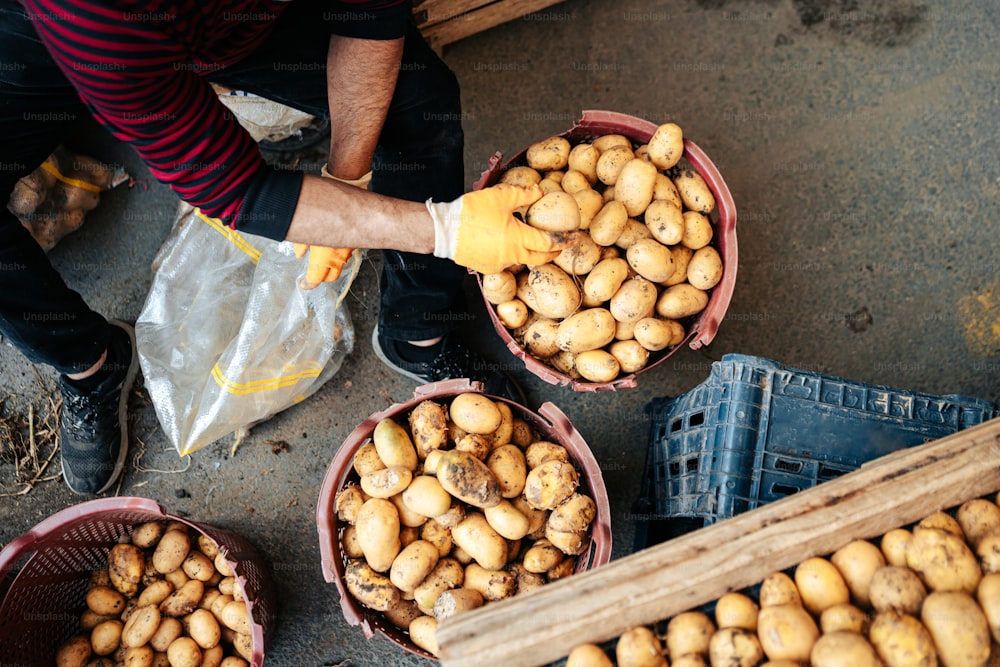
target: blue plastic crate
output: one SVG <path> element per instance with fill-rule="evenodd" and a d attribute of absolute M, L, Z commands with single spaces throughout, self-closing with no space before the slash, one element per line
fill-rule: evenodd
<path fill-rule="evenodd" d="M 937 396 L 858 382 L 816 373 L 786 368 L 771 359 L 729 353 L 713 364 L 711 374 L 703 383 L 677 398 L 654 399 L 647 407 L 652 423 L 644 496 L 636 509 L 657 520 L 679 520 L 682 527 L 689 530 L 692 518 L 700 525 L 707 525 L 779 499 L 854 470 L 866 462 L 898 450 L 932 441 L 998 416 L 997 406 L 987 400 L 957 395 Z"/>

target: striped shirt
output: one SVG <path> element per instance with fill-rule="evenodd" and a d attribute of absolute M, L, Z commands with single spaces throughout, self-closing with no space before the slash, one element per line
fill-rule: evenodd
<path fill-rule="evenodd" d="M 94 117 L 118 139 L 130 144 L 148 166 L 153 176 L 170 187 L 185 201 L 237 229 L 283 240 L 296 205 L 303 174 L 269 168 L 264 162 L 254 141 L 222 103 L 202 75 L 241 60 L 267 39 L 275 20 L 289 3 L 276 0 L 20 0 L 43 42 Z M 405 0 L 330 0 L 331 11 L 325 13 L 332 33 L 372 39 L 389 39 L 403 36 L 411 8 Z"/>

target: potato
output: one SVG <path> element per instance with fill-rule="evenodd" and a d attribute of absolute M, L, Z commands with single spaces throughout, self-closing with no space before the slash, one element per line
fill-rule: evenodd
<path fill-rule="evenodd" d="M 506 270 L 497 273 L 485 274 L 481 277 L 484 297 L 491 303 L 495 305 L 515 298 L 517 290 L 515 277 L 510 271 Z M 413 429 L 413 419 L 411 414 L 411 432 Z"/>
<path fill-rule="evenodd" d="M 608 344 L 614 339 L 615 329 L 615 319 L 611 312 L 605 308 L 596 307 L 583 309 L 575 313 L 564 320 L 558 325 L 556 341 L 558 347 L 562 350 L 575 353 L 596 349 Z"/>
<path fill-rule="evenodd" d="M 487 569 L 494 570 L 502 569 L 507 562 L 508 554 L 508 546 L 506 540 L 490 526 L 484 515 L 478 512 L 470 512 L 465 519 L 452 529 L 452 537 L 455 544 L 469 554 L 478 564 Z"/>
<path fill-rule="evenodd" d="M 644 626 L 638 626 L 621 634 L 617 641 L 615 648 L 617 667 L 667 667 L 667 662 L 663 654 L 663 649 L 660 640 L 652 630 Z"/>
<path fill-rule="evenodd" d="M 930 633 L 918 619 L 910 615 L 891 611 L 877 614 L 871 623 L 869 634 L 870 641 L 886 667 L 936 667 L 938 663 L 936 649 Z"/>
<path fill-rule="evenodd" d="M 852 604 L 846 603 L 833 605 L 824 609 L 820 616 L 820 627 L 822 634 L 840 631 L 852 632 L 867 635 L 868 631 L 868 617 L 866 613 Z"/>
<path fill-rule="evenodd" d="M 626 250 L 626 258 L 630 266 L 641 276 L 654 283 L 660 283 L 666 280 L 674 273 L 675 267 L 670 249 L 654 238 L 639 239 Z"/>
<path fill-rule="evenodd" d="M 119 618 L 119 613 L 107 615 L 98 614 L 87 608 L 80 616 L 80 629 L 87 631 L 92 630 L 95 626 L 104 621 Z"/>
<path fill-rule="evenodd" d="M 615 663 L 607 656 L 603 649 L 596 645 L 587 643 L 576 646 L 570 653 L 566 660 L 565 667 L 615 667 Z"/>
<path fill-rule="evenodd" d="M 576 310 L 580 303 L 581 297 L 579 289 L 571 277 L 563 270 L 551 263 L 530 268 L 528 275 L 528 284 L 533 300 L 532 309 L 545 317 L 556 319 L 561 319 L 569 316 Z"/>
<path fill-rule="evenodd" d="M 253 643 L 251 634 L 237 633 L 233 637 L 232 643 L 234 651 L 241 657 L 248 661 L 252 659 L 253 655 Z"/>
<path fill-rule="evenodd" d="M 647 208 L 644 215 L 644 222 L 649 229 L 653 239 L 666 246 L 673 246 L 680 243 L 683 239 L 684 225 L 682 210 L 672 202 L 664 199 L 654 199 Z"/>
<path fill-rule="evenodd" d="M 962 504 L 958 509 L 955 517 L 967 541 L 974 550 L 985 536 L 1000 529 L 1000 507 L 990 500 L 980 498 L 968 501 Z"/>
<path fill-rule="evenodd" d="M 529 470 L 536 468 L 548 461 L 555 460 L 569 462 L 569 452 L 562 446 L 552 442 L 544 440 L 536 440 L 529 445 L 525 451 L 526 460 Z"/>
<path fill-rule="evenodd" d="M 464 567 L 453 557 L 441 557 L 435 567 L 419 585 L 413 591 L 414 600 L 420 609 L 426 613 L 430 613 L 437 598 L 444 591 L 461 586 L 464 581 Z"/>
<path fill-rule="evenodd" d="M 896 528 L 889 531 L 883 535 L 880 541 L 880 549 L 885 557 L 887 564 L 897 566 L 907 566 L 906 554 L 909 544 L 912 539 L 911 532 L 903 528 Z"/>
<path fill-rule="evenodd" d="M 694 252 L 687 266 L 687 278 L 689 283 L 699 289 L 706 290 L 710 289 L 719 283 L 723 275 L 723 265 L 721 257 L 718 252 L 712 246 L 705 246 Z"/>
<path fill-rule="evenodd" d="M 203 649 L 202 654 L 202 662 L 200 667 L 221 667 L 224 656 L 225 658 L 222 644 L 217 644 L 209 649 Z"/>
<path fill-rule="evenodd" d="M 684 169 L 673 179 L 682 200 L 686 208 L 707 215 L 715 209 L 715 200 L 714 196 L 702 177 L 695 171 L 691 169 Z"/>
<path fill-rule="evenodd" d="M 755 667 L 759 665 L 764 656 L 759 639 L 754 632 L 746 629 L 730 627 L 718 630 L 711 637 L 709 647 L 709 660 L 711 665 L 724 665 L 732 667 Z"/>
<path fill-rule="evenodd" d="M 587 530 L 571 531 L 562 531 L 556 530 L 546 521 L 544 532 L 545 537 L 552 545 L 556 547 L 565 554 L 574 556 L 583 554 L 587 549 L 590 543 Z"/>
<path fill-rule="evenodd" d="M 618 340 L 610 345 L 608 351 L 615 359 L 618 363 L 620 372 L 625 373 L 635 373 L 643 369 L 648 364 L 649 358 L 649 351 L 635 340 Z"/>
<path fill-rule="evenodd" d="M 86 604 L 89 609 L 97 614 L 107 616 L 118 615 L 125 610 L 126 602 L 125 597 L 119 592 L 109 586 L 94 586 L 87 591 L 86 596 Z"/>
<path fill-rule="evenodd" d="M 590 188 L 586 188 L 573 192 L 572 194 L 577 203 L 580 214 L 580 223 L 579 230 L 584 231 L 589 230 L 590 225 L 595 217 L 602 209 L 605 204 L 603 194 Z"/>
<path fill-rule="evenodd" d="M 497 317 L 501 324 L 508 329 L 516 329 L 523 326 L 528 322 L 529 316 L 529 310 L 526 304 L 522 301 L 516 298 L 509 301 L 497 304 L 495 309 Z"/>
<path fill-rule="evenodd" d="M 539 171 L 559 170 L 566 167 L 571 149 L 570 141 L 562 137 L 554 136 L 535 143 L 529 146 L 525 155 L 528 166 Z"/>
<path fill-rule="evenodd" d="M 632 218 L 628 218 L 622 232 L 615 241 L 615 246 L 622 250 L 626 250 L 639 241 L 646 239 L 652 239 L 652 235 L 648 227 L 642 223 Z"/>
<path fill-rule="evenodd" d="M 557 335 L 559 324 L 556 320 L 545 318 L 539 318 L 528 327 L 524 334 L 524 347 L 528 353 L 534 357 L 541 359 L 549 358 L 559 352 L 557 341 Z"/>
<path fill-rule="evenodd" d="M 536 509 L 553 509 L 574 494 L 579 484 L 579 474 L 572 464 L 564 461 L 554 460 L 549 460 L 530 470 L 526 480 L 524 495 L 529 505 Z"/>
<path fill-rule="evenodd" d="M 450 495 L 441 485 L 437 478 L 427 475 L 419 475 L 414 477 L 410 484 L 402 493 L 402 502 L 412 511 L 425 517 L 434 517 L 446 513 L 451 505 L 452 500 Z"/>
<path fill-rule="evenodd" d="M 199 580 L 189 580 L 162 601 L 158 606 L 161 614 L 167 616 L 178 617 L 187 615 L 196 609 L 204 593 L 204 583 Z"/>
<path fill-rule="evenodd" d="M 793 660 L 804 662 L 809 660 L 813 645 L 819 636 L 819 630 L 815 622 L 805 608 L 797 604 L 783 604 L 772 606 L 763 605 L 758 616 L 758 634 L 764 653 L 772 660 Z"/>
<path fill-rule="evenodd" d="M 668 654 L 674 656 L 689 654 L 708 654 L 711 638 L 716 629 L 712 621 L 705 613 L 698 611 L 687 611 L 676 615 L 667 622 L 666 635 L 666 642 Z"/>
<path fill-rule="evenodd" d="M 961 527 L 957 520 L 949 514 L 943 511 L 937 511 L 925 517 L 915 526 L 914 530 L 925 528 L 936 528 L 952 534 L 964 540 L 964 535 Z"/>
<path fill-rule="evenodd" d="M 982 578 L 976 592 L 976 598 L 987 620 L 994 642 L 1000 643 L 1000 573 L 989 573 Z"/>
<path fill-rule="evenodd" d="M 154 653 L 152 648 L 148 646 L 143 646 L 139 647 L 131 647 L 125 650 L 123 663 L 125 667 L 152 667 L 154 658 Z M 203 659 L 202 667 L 213 667 L 213 663 L 206 663 Z"/>
<path fill-rule="evenodd" d="M 179 619 L 171 617 L 162 618 L 156 631 L 149 641 L 149 645 L 157 652 L 165 652 L 172 642 L 183 633 L 183 627 Z"/>
<path fill-rule="evenodd" d="M 801 598 L 792 578 L 783 572 L 774 572 L 766 577 L 761 584 L 759 595 L 759 603 L 761 608 L 773 606 L 793 604 L 801 605 Z"/>
<path fill-rule="evenodd" d="M 593 218 L 588 228 L 589 235 L 594 242 L 600 246 L 610 246 L 614 245 L 624 230 L 629 219 L 627 209 L 623 203 L 615 199 L 606 203 L 598 213 Z"/>
<path fill-rule="evenodd" d="M 925 600 L 920 613 L 921 620 L 931 636 L 943 667 L 978 667 L 985 665 L 990 655 L 990 633 L 987 619 L 974 599 L 964 590 L 932 591 Z M 913 532 L 916 537 L 923 530 Z"/>
<path fill-rule="evenodd" d="M 894 611 L 913 615 L 917 615 L 927 594 L 924 584 L 916 572 L 908 567 L 900 566 L 886 566 L 874 571 L 869 587 L 869 600 L 876 612 Z"/>
<path fill-rule="evenodd" d="M 126 597 L 131 598 L 138 594 L 139 584 L 145 570 L 145 559 L 142 550 L 134 544 L 123 544 L 112 545 L 108 555 L 108 567 L 109 579 L 112 586 Z"/>
<path fill-rule="evenodd" d="M 492 441 L 487 435 L 468 433 L 455 443 L 455 450 L 465 452 L 482 461 L 486 459 L 492 448 Z M 438 457 L 438 464 L 440 464 L 440 457 Z"/>
<path fill-rule="evenodd" d="M 508 500 L 503 500 L 498 505 L 484 509 L 484 515 L 491 527 L 504 538 L 510 540 L 519 540 L 529 533 L 530 522 L 529 518 L 521 512 Z"/>
<path fill-rule="evenodd" d="M 678 345 L 682 342 L 686 334 L 684 327 L 678 322 L 674 320 L 667 320 L 651 317 L 644 317 L 634 323 L 633 336 L 636 342 L 647 351 L 654 352 Z"/>
<path fill-rule="evenodd" d="M 655 305 L 655 312 L 663 318 L 678 320 L 694 315 L 704 310 L 708 304 L 709 298 L 707 292 L 698 289 L 687 283 L 682 283 L 664 289 L 660 294 Z"/>
<path fill-rule="evenodd" d="M 590 143 L 579 143 L 572 147 L 568 156 L 567 166 L 570 170 L 574 170 L 584 174 L 591 185 L 595 184 L 598 180 L 597 173 L 597 163 L 601 155 L 601 151 Z"/>
<path fill-rule="evenodd" d="M 411 594 L 416 588 L 436 566 L 440 557 L 437 547 L 432 543 L 418 539 L 403 548 L 394 560 L 390 569 L 389 580 L 400 590 Z"/>
<path fill-rule="evenodd" d="M 684 229 L 681 244 L 693 250 L 697 250 L 707 246 L 711 241 L 714 234 L 712 226 L 708 217 L 696 211 L 689 210 L 682 213 L 682 217 L 684 225 Z M 690 274 L 690 265 L 687 270 Z"/>
<path fill-rule="evenodd" d="M 187 621 L 188 633 L 202 649 L 211 649 L 219 645 L 221 638 L 221 629 L 218 621 L 210 611 L 203 609 L 198 609 L 191 614 Z"/>
<path fill-rule="evenodd" d="M 200 667 L 202 658 L 202 653 L 200 648 L 192 638 L 183 636 L 174 640 L 167 649 L 167 655 L 171 667 Z"/>
<path fill-rule="evenodd" d="M 157 543 L 164 531 L 164 526 L 162 522 L 154 520 L 142 523 L 133 528 L 130 538 L 132 544 L 142 549 L 151 548 Z"/>
<path fill-rule="evenodd" d="M 408 628 L 409 635 L 414 644 L 420 648 L 435 656 L 439 655 L 439 650 L 436 639 L 437 620 L 432 616 L 420 616 L 412 620 Z"/>
<path fill-rule="evenodd" d="M 400 599 L 396 604 L 389 607 L 383 613 L 387 619 L 396 627 L 401 629 L 406 630 L 414 619 L 423 615 L 415 601 L 411 600 Z"/>
<path fill-rule="evenodd" d="M 870 583 L 875 571 L 886 565 L 884 556 L 877 546 L 865 540 L 854 540 L 831 555 L 830 560 L 842 576 L 850 591 L 853 600 L 863 607 L 867 607 L 870 603 L 869 592 Z"/>
<path fill-rule="evenodd" d="M 452 421 L 463 430 L 470 433 L 487 434 L 494 432 L 500 425 L 503 416 L 492 400 L 485 396 L 474 392 L 465 392 L 454 397 L 451 402 L 449 410 L 449 415 Z"/>
<path fill-rule="evenodd" d="M 378 498 L 370 498 L 361 508 L 356 525 L 358 541 L 365 555 L 366 562 L 378 573 L 387 571 L 401 548 L 399 536 L 400 530 L 400 522 L 397 508 L 390 500 Z"/>
<path fill-rule="evenodd" d="M 629 266 L 627 261 L 621 258 L 609 258 L 599 262 L 585 278 L 583 288 L 585 298 L 591 303 L 602 304 L 612 298 L 629 276 Z"/>
<path fill-rule="evenodd" d="M 996 531 L 987 534 L 981 538 L 976 549 L 976 554 L 979 559 L 981 568 L 983 573 L 989 573 L 1000 572 L 1000 531 Z"/>
<path fill-rule="evenodd" d="M 794 579 L 804 607 L 811 613 L 817 616 L 825 609 L 836 604 L 847 604 L 850 600 L 850 594 L 846 583 L 837 568 L 825 558 L 813 557 L 802 561 L 796 568 L 794 572 Z"/>
<path fill-rule="evenodd" d="M 465 567 L 465 577 L 463 587 L 478 591 L 485 601 L 496 601 L 513 596 L 517 590 L 517 575 L 509 570 L 488 570 L 475 563 L 471 563 Z"/>
<path fill-rule="evenodd" d="M 84 636 L 75 636 L 63 643 L 58 650 L 55 657 L 55 661 L 56 667 L 84 667 L 86 663 L 90 658 L 92 654 L 92 648 L 89 638 Z"/>
<path fill-rule="evenodd" d="M 173 571 L 162 575 L 163 579 L 169 581 L 174 586 L 175 590 L 181 587 L 190 579 L 184 571 L 180 567 Z"/>
<path fill-rule="evenodd" d="M 651 163 L 641 159 L 632 159 L 625 163 L 615 181 L 615 199 L 623 203 L 629 216 L 634 217 L 642 215 L 653 199 L 653 190 L 658 169 Z"/>
<path fill-rule="evenodd" d="M 543 195 L 552 192 L 556 192 L 563 191 L 559 181 L 545 177 L 539 182 L 538 186 L 541 190 Z M 551 173 L 558 173 L 561 177 L 562 172 L 548 172 Z"/>
<path fill-rule="evenodd" d="M 755 601 L 745 594 L 737 592 L 730 592 L 721 596 L 716 602 L 714 613 L 716 626 L 720 628 L 742 628 L 748 630 L 756 630 L 759 607 Z"/>
<path fill-rule="evenodd" d="M 589 234 L 581 232 L 578 236 L 576 242 L 563 250 L 552 260 L 554 264 L 570 275 L 585 275 L 592 271 L 601 258 L 601 246 L 595 243 Z"/>
<path fill-rule="evenodd" d="M 961 537 L 937 528 L 918 528 L 913 531 L 913 536 L 906 553 L 908 566 L 918 573 L 929 590 L 936 591 L 964 591 L 968 593 L 974 592 L 982 575 L 981 569 L 976 557 Z"/>
<path fill-rule="evenodd" d="M 441 525 L 450 529 L 456 525 L 466 517 L 466 511 L 464 505 L 458 501 L 454 501 L 447 512 L 434 518 Z"/>
<path fill-rule="evenodd" d="M 836 631 L 819 637 L 813 646 L 810 659 L 811 667 L 883 667 L 875 650 L 865 637 L 857 633 L 842 631 Z"/>
<path fill-rule="evenodd" d="M 537 229 L 552 232 L 566 232 L 578 230 L 581 222 L 580 211 L 577 201 L 569 192 L 559 191 L 545 194 L 528 208 L 525 220 L 529 225 Z M 566 185 L 566 178 L 563 182 L 564 189 Z"/>
<path fill-rule="evenodd" d="M 675 659 L 671 660 L 671 667 L 707 667 L 707 664 L 704 658 L 698 654 L 688 654 L 686 655 L 680 656 Z M 801 667 L 800 665 L 796 665 L 793 667 Z"/>
<path fill-rule="evenodd" d="M 632 149 L 632 143 L 629 138 L 621 134 L 606 134 L 597 137 L 591 141 L 593 146 L 603 153 L 608 150 L 616 146 L 620 146 Z"/>
<path fill-rule="evenodd" d="M 367 497 L 361 487 L 355 484 L 349 484 L 343 488 L 335 495 L 334 506 L 338 520 L 351 524 L 356 522 L 357 514 Z"/>
<path fill-rule="evenodd" d="M 110 655 L 119 649 L 124 624 L 120 620 L 112 619 L 103 622 L 94 627 L 90 636 L 90 643 L 94 654 L 101 656 Z"/>
<path fill-rule="evenodd" d="M 494 448 L 485 461 L 487 467 L 499 484 L 502 497 L 507 499 L 519 496 L 524 489 L 527 473 L 527 463 L 525 455 L 517 446 L 509 443 Z"/>
<path fill-rule="evenodd" d="M 138 647 L 147 644 L 155 633 L 160 624 L 161 614 L 156 604 L 148 604 L 138 607 L 131 615 L 121 631 L 121 644 L 126 647 Z"/>
<path fill-rule="evenodd" d="M 423 525 L 428 519 L 426 515 L 414 511 L 409 508 L 403 499 L 403 491 L 389 498 L 396 508 L 399 515 L 401 528 L 401 534 L 406 529 L 416 529 Z"/>
<path fill-rule="evenodd" d="M 503 490 L 499 482 L 485 463 L 468 453 L 460 450 L 450 450 L 442 455 L 437 468 L 437 478 L 443 488 L 457 499 L 479 508 L 489 507 L 498 504 L 503 497 Z"/>
<path fill-rule="evenodd" d="M 547 572 L 555 567 L 565 559 L 566 554 L 548 540 L 543 538 L 535 541 L 532 545 L 524 554 L 522 561 L 525 570 L 531 573 L 543 573 Z"/>
<path fill-rule="evenodd" d="M 440 622 L 457 614 L 479 608 L 484 604 L 483 596 L 477 591 L 467 588 L 458 588 L 445 591 L 438 597 L 434 604 L 433 615 L 436 620 Z"/>
<path fill-rule="evenodd" d="M 528 187 L 539 184 L 542 179 L 542 175 L 537 170 L 527 166 L 516 166 L 508 169 L 501 174 L 498 180 L 499 183 L 507 183 L 521 187 Z"/>
<path fill-rule="evenodd" d="M 574 363 L 575 367 L 582 378 L 594 383 L 604 383 L 613 381 L 621 374 L 621 368 L 619 362 L 611 353 L 603 349 L 596 349 L 577 353 Z"/>
<path fill-rule="evenodd" d="M 649 160 L 659 169 L 670 169 L 680 161 L 684 150 L 683 133 L 681 128 L 676 123 L 665 123 L 658 126 L 648 143 Z"/>
<path fill-rule="evenodd" d="M 208 582 L 216 575 L 213 560 L 199 550 L 192 550 L 182 563 L 182 569 L 189 578 L 193 579 L 197 579 L 203 582 Z"/>
<path fill-rule="evenodd" d="M 586 175 L 578 171 L 570 169 L 565 172 L 560 182 L 560 187 L 563 192 L 573 195 L 585 190 L 592 190 L 591 185 Z"/>
<path fill-rule="evenodd" d="M 361 477 L 360 484 L 364 493 L 371 498 L 387 499 L 400 493 L 408 486 L 414 476 L 411 470 L 403 466 L 394 465 L 389 467 L 367 473 Z"/>
<path fill-rule="evenodd" d="M 608 309 L 616 321 L 623 322 L 635 322 L 652 314 L 657 303 L 658 295 L 656 285 L 640 276 L 625 280 L 609 301 Z"/>
<path fill-rule="evenodd" d="M 156 570 L 161 573 L 170 573 L 180 568 L 191 548 L 191 540 L 186 531 L 172 530 L 166 532 L 159 540 L 153 554 L 153 563 Z"/>
<path fill-rule="evenodd" d="M 596 173 L 600 182 L 606 185 L 611 186 L 615 185 L 625 165 L 629 162 L 634 159 L 634 153 L 631 146 L 620 145 L 611 147 L 602 151 L 595 168 Z"/>
<path fill-rule="evenodd" d="M 362 476 L 370 472 L 376 471 L 387 467 L 378 455 L 377 450 L 373 442 L 368 442 L 361 446 L 355 454 L 352 461 L 353 468 L 358 475 Z"/>

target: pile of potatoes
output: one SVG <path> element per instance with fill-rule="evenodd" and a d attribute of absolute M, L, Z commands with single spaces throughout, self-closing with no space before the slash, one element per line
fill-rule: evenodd
<path fill-rule="evenodd" d="M 86 608 L 80 619 L 81 633 L 66 641 L 58 650 L 55 661 L 56 667 L 248 667 L 253 656 L 250 618 L 242 591 L 227 560 L 214 541 L 181 522 L 164 520 L 142 523 L 109 550 L 108 567 L 92 572 L 86 597 Z"/>
<path fill-rule="evenodd" d="M 756 599 L 742 592 L 729 592 L 714 603 L 714 618 L 704 611 L 686 611 L 667 621 L 665 636 L 643 625 L 621 635 L 614 648 L 615 662 L 598 645 L 586 644 L 574 648 L 565 667 L 681 667 L 753 667 L 761 664 L 770 667 L 937 667 L 982 667 L 1000 664 L 1000 509 L 997 498 L 969 500 L 951 512 L 937 511 L 910 528 L 895 528 L 876 541 L 854 540 L 827 557 L 809 558 L 788 572 L 774 572 L 761 582 Z"/>
<path fill-rule="evenodd" d="M 598 512 L 594 500 L 582 490 L 580 476 L 564 446 L 542 439 L 529 423 L 514 414 L 508 404 L 474 392 L 464 392 L 447 399 L 421 401 L 399 422 L 387 416 L 377 423 L 370 440 L 357 449 L 352 462 L 359 481 L 349 481 L 336 495 L 333 507 L 342 526 L 340 538 L 345 565 L 344 581 L 348 591 L 361 605 L 382 613 L 391 624 L 407 633 L 415 645 L 437 656 L 436 629 L 439 620 L 574 574 L 577 558 L 590 547 L 590 527 Z"/>
<path fill-rule="evenodd" d="M 547 265 L 519 266 L 481 277 L 483 295 L 493 306 L 498 319 L 527 354 L 571 378 L 603 383 L 640 370 L 650 362 L 650 356 L 678 345 L 686 336 L 685 322 L 708 306 L 710 290 L 723 278 L 723 260 L 713 244 L 715 197 L 698 172 L 682 166 L 683 136 L 680 126 L 670 123 L 660 125 L 647 143 L 636 147 L 625 135 L 607 134 L 574 145 L 559 135 L 534 144 L 526 150 L 526 165 L 512 166 L 502 173 L 498 182 L 526 186 L 539 185 L 545 194 L 520 213 L 529 225 L 552 232 L 575 232 L 578 240 Z"/>

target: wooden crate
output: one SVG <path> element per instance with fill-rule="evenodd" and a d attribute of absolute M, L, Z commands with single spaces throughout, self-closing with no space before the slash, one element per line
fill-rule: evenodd
<path fill-rule="evenodd" d="M 443 620 L 437 631 L 442 667 L 477 667 L 484 665 L 531 667 L 546 664 L 566 656 L 578 643 L 604 643 L 636 625 L 649 625 L 718 599 L 722 594 L 757 584 L 772 572 L 788 569 L 808 558 L 829 555 L 852 540 L 876 538 L 896 527 L 909 525 L 936 511 L 1000 491 L 1000 422 L 1000 417 L 924 445 L 899 451 L 866 464 L 858 470 L 770 504 L 530 592 Z"/>
<path fill-rule="evenodd" d="M 413 9 L 413 13 L 417 26 L 433 48 L 440 53 L 445 46 L 469 36 L 556 4 L 563 0 L 417 0 Z"/>

